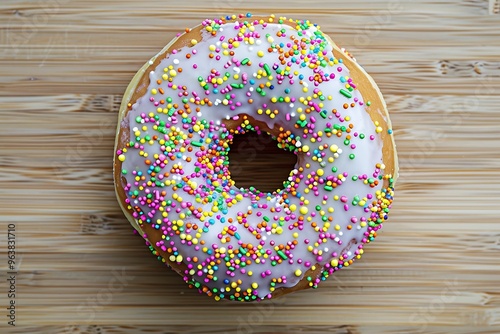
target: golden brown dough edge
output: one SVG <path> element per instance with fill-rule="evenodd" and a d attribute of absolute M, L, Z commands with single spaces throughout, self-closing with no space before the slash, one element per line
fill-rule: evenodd
<path fill-rule="evenodd" d="M 380 90 L 371 76 L 354 60 L 337 46 L 330 37 L 323 32 L 328 41 L 333 45 L 335 58 L 341 59 L 350 72 L 350 76 L 357 85 L 358 89 L 362 95 L 365 102 L 370 101 L 370 106 L 365 105 L 365 109 L 370 116 L 373 122 L 378 121 L 383 130 L 380 134 L 383 142 L 383 162 L 385 166 L 385 174 L 392 174 L 395 185 L 398 174 L 398 163 L 394 138 L 388 131 L 392 127 L 386 105 Z M 119 112 L 115 145 L 115 152 L 119 149 L 125 147 L 129 137 L 129 124 L 126 118 L 132 104 L 145 94 L 150 83 L 149 73 L 156 68 L 159 64 L 172 50 L 181 48 L 188 45 L 193 38 L 200 41 L 202 28 L 201 24 L 175 38 L 145 64 L 139 70 L 131 80 L 124 94 Z M 127 208 L 125 201 L 126 195 L 123 189 L 126 182 L 121 178 L 121 162 L 117 159 L 115 153 L 113 167 L 115 190 L 118 201 L 125 215 L 133 227 L 147 240 L 152 236 L 158 237 L 159 232 L 148 225 L 139 226 Z M 288 288 L 278 288 L 272 294 L 273 299 L 292 292 L 310 288 L 306 277 L 318 277 L 321 273 L 323 268 L 317 264 L 306 272 L 303 279 L 295 286 Z M 178 264 L 169 260 L 169 254 L 150 243 L 172 269 L 176 271 L 179 275 L 184 276 L 183 272 L 187 267 L 184 263 Z M 263 20 L 267 21 L 272 17 L 253 16 L 252 20 Z M 283 23 L 295 28 L 295 23 L 287 20 Z M 272 130 L 262 125 L 263 130 Z M 389 186 L 385 180 L 384 188 Z M 227 23 L 234 22 L 234 20 L 228 20 Z"/>

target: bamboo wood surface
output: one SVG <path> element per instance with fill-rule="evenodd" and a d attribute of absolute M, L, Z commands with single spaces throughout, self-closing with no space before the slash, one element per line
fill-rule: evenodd
<path fill-rule="evenodd" d="M 500 155 L 500 23 L 499 0 L 333 1 L 227 1 L 213 2 L 135 1 L 13 0 L 0 3 L 0 203 L 1 333 L 450 333 L 499 333 L 500 329 Z M 134 235 L 115 198 L 111 175 L 115 129 L 121 95 L 137 69 L 179 32 L 205 18 L 240 12 L 272 13 L 314 21 L 339 44 L 351 51 L 375 80 L 385 96 L 392 119 L 400 161 L 400 175 L 390 219 L 361 260 L 332 277 L 318 289 L 300 292 L 267 303 L 249 304 L 215 302 L 187 288 L 178 275 L 163 267 L 150 253 L 140 237 Z M 6 237 L 8 223 L 16 223 L 18 272 L 16 284 L 17 327 L 7 326 Z M 275 181 L 277 174 L 266 170 L 266 157 L 274 152 L 255 146 L 260 158 L 248 162 L 247 182 L 257 176 L 262 183 Z"/>

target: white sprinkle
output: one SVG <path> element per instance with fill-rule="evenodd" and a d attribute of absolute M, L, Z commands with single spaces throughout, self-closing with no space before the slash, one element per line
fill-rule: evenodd
<path fill-rule="evenodd" d="M 174 58 L 173 63 L 177 65 L 178 64 L 180 63 L 179 59 L 175 59 Z"/>

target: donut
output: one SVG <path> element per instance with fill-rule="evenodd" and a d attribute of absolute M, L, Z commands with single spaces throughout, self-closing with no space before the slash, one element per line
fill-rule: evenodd
<path fill-rule="evenodd" d="M 365 245 L 373 241 L 388 216 L 392 204 L 398 168 L 392 128 L 385 102 L 375 82 L 346 50 L 341 49 L 315 25 L 306 20 L 296 20 L 275 16 L 258 17 L 244 14 L 205 20 L 195 28 L 183 31 L 137 72 L 125 92 L 119 114 L 114 159 L 114 182 L 118 201 L 130 223 L 145 240 L 151 252 L 163 263 L 177 272 L 189 286 L 218 300 L 260 301 L 307 288 L 315 288 L 338 270 L 352 265 L 364 252 Z M 231 176 L 231 164 L 228 158 L 231 143 L 237 136 L 251 132 L 271 136 L 278 147 L 296 155 L 297 161 L 281 189 L 266 193 L 254 187 L 238 188 Z"/>

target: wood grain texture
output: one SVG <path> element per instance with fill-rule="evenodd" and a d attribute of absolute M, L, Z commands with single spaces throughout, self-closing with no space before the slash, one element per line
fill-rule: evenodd
<path fill-rule="evenodd" d="M 9 327 L 5 320 L 7 261 L 1 260 L 1 333 L 336 333 L 500 333 L 500 206 L 496 203 L 500 197 L 500 25 L 498 0 L 345 1 L 335 4 L 330 1 L 227 1 L 214 2 L 130 1 L 17 0 L 0 3 L 0 254 L 6 259 L 6 225 L 15 222 L 18 244 L 17 327 Z M 316 23 L 338 43 L 353 52 L 384 93 L 392 119 L 400 161 L 400 173 L 391 218 L 360 261 L 332 277 L 318 289 L 300 292 L 264 304 L 217 303 L 187 288 L 180 278 L 151 256 L 140 238 L 133 234 L 116 201 L 111 174 L 115 129 L 121 96 L 136 70 L 180 31 L 208 17 L 249 11 L 307 18 Z M 274 173 L 261 170 L 247 176 L 273 181 Z M 265 163 L 264 159 L 250 163 L 252 169 Z M 262 149 L 261 158 L 270 152 Z"/>

